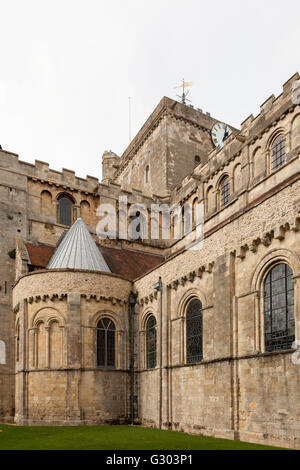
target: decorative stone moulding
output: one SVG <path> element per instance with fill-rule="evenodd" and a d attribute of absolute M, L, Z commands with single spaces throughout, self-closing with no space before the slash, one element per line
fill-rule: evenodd
<path fill-rule="evenodd" d="M 138 302 L 141 306 L 142 306 L 149 303 L 149 302 L 151 303 L 155 300 L 157 299 L 158 295 L 157 291 L 155 289 L 150 295 L 140 299 Z"/>
<path fill-rule="evenodd" d="M 14 314 L 17 314 L 19 311 L 20 307 L 20 303 L 19 302 L 14 306 L 13 310 Z"/>
<path fill-rule="evenodd" d="M 79 188 L 62 184 L 52 181 L 45 180 L 40 178 L 29 176 L 28 175 L 28 179 L 34 182 L 38 182 L 45 185 L 52 187 L 53 186 L 57 188 L 63 189 L 68 191 L 81 193 L 87 195 L 94 196 L 92 197 L 96 196 L 95 192 L 89 191 Z M 87 181 L 83 179 L 84 183 L 85 182 Z"/>
<path fill-rule="evenodd" d="M 296 232 L 300 232 L 300 217 L 296 217 L 293 222 L 287 222 L 276 227 L 270 231 L 265 233 L 261 238 L 259 237 L 254 239 L 249 243 L 243 245 L 236 249 L 231 250 L 231 253 L 236 255 L 242 262 L 245 259 L 248 252 L 256 253 L 259 245 L 262 244 L 267 247 L 269 247 L 274 239 L 282 241 L 285 237 L 286 232 L 289 230 Z M 214 262 L 210 262 L 183 276 L 170 282 L 167 286 L 167 288 L 177 290 L 179 285 L 183 286 L 188 282 L 194 283 L 196 277 L 202 278 L 204 272 L 212 273 L 214 265 Z M 151 302 L 157 297 L 157 290 L 154 293 L 141 299 L 139 303 L 142 306 Z"/>
<path fill-rule="evenodd" d="M 241 246 L 236 250 L 233 250 L 236 254 L 241 260 L 245 259 L 246 255 L 248 251 L 256 253 L 259 245 L 262 244 L 267 247 L 271 245 L 273 240 L 277 240 L 281 241 L 285 239 L 286 233 L 287 231 L 300 232 L 300 217 L 296 217 L 293 222 L 287 222 L 284 224 L 279 225 L 270 231 L 265 233 L 261 238 L 257 238 L 248 244 Z"/>
<path fill-rule="evenodd" d="M 173 281 L 166 286 L 170 289 L 172 289 L 177 290 L 179 285 L 183 286 L 188 282 L 189 282 L 193 283 L 196 277 L 202 278 L 204 272 L 211 273 L 213 269 L 214 263 L 215 262 L 212 262 L 202 266 L 195 270 L 190 272 L 186 275 L 179 278 Z"/>
<path fill-rule="evenodd" d="M 194 121 L 194 120 L 186 118 L 182 116 L 177 115 L 176 113 L 168 112 L 168 115 L 172 118 L 178 121 L 178 120 L 187 123 L 196 128 L 203 131 L 204 132 L 210 134 L 210 130 Z"/>
<path fill-rule="evenodd" d="M 287 114 L 292 113 L 297 106 L 298 105 L 293 105 L 289 107 L 289 108 L 282 112 L 282 114 L 278 117 L 273 120 L 272 123 L 267 124 L 266 126 L 259 135 L 260 136 L 254 136 L 250 139 L 248 143 L 251 145 L 255 143 L 258 139 L 262 138 L 264 134 L 268 132 L 272 127 L 276 127 L 276 126 L 280 120 L 284 119 L 284 118 Z M 262 115 L 260 113 L 254 120 L 253 122 Z"/>
<path fill-rule="evenodd" d="M 97 294 L 81 294 L 81 297 L 86 298 L 87 301 L 90 301 L 92 299 L 96 300 L 97 302 L 104 301 L 110 302 L 113 305 L 119 304 L 121 306 L 128 304 L 127 300 L 114 297 L 110 296 L 111 297 L 104 296 Z M 68 293 L 63 293 L 61 294 L 52 294 L 50 295 L 46 294 L 42 294 L 34 296 L 31 296 L 26 299 L 29 304 L 36 302 L 49 300 L 51 301 L 67 299 Z M 19 310 L 19 302 L 14 308 L 14 314 Z"/>
<path fill-rule="evenodd" d="M 120 166 L 116 173 L 115 177 L 118 177 L 128 165 L 130 161 L 134 158 L 138 151 L 144 144 L 152 134 L 162 120 L 167 116 L 167 112 L 163 112 L 162 114 L 158 116 L 156 122 L 153 123 L 151 128 L 145 135 L 141 137 L 140 141 L 136 143 L 125 158 L 123 163 Z"/>

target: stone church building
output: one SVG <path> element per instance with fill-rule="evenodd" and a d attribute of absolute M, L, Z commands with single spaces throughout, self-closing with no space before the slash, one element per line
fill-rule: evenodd
<path fill-rule="evenodd" d="M 205 435 L 296 448 L 300 448 L 300 327 L 300 105 L 294 98 L 294 88 L 300 77 L 297 73 L 287 81 L 278 97 L 272 95 L 263 103 L 257 116 L 250 115 L 237 129 L 193 107 L 164 97 L 122 155 L 104 151 L 102 159 L 102 182 L 94 177 L 78 178 L 72 170 L 54 171 L 45 162 L 25 163 L 10 151 L 0 149 L 0 421 L 28 425 L 60 425 L 133 423 Z M 171 229 L 167 237 L 163 232 L 164 210 L 153 216 L 152 205 L 183 208 L 179 226 L 186 227 L 185 206 L 193 207 L 189 230 L 174 236 L 179 217 L 170 212 Z M 97 228 L 103 217 L 97 209 L 102 206 L 115 208 L 118 228 L 115 237 L 99 237 Z M 121 215 L 128 226 L 138 220 L 135 237 L 121 230 Z M 202 223 L 198 224 L 195 207 L 202 208 Z M 197 230 L 201 224 L 202 242 L 197 245 Z M 150 228 L 154 224 L 158 230 L 158 237 L 153 237 Z"/>

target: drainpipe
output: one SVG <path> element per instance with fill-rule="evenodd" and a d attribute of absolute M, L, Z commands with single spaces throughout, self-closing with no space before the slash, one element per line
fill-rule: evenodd
<path fill-rule="evenodd" d="M 134 423 L 134 313 L 136 302 L 137 296 L 138 295 L 131 291 L 128 300 L 129 305 L 130 309 L 129 316 L 129 340 L 130 362 L 130 419 L 132 426 Z"/>
<path fill-rule="evenodd" d="M 160 313 L 159 311 L 160 319 L 160 342 L 159 361 L 160 365 L 159 374 L 159 427 L 161 430 L 162 426 L 162 300 L 163 286 L 161 277 L 159 277 L 159 281 L 153 285 L 154 289 L 155 289 L 160 292 Z"/>

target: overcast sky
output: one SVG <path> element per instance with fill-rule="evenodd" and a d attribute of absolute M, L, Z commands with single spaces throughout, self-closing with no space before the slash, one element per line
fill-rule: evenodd
<path fill-rule="evenodd" d="M 231 0 L 202 1 L 196 0 L 0 0 L 0 143 L 4 149 L 17 153 L 20 159 L 33 163 L 35 159 L 49 162 L 51 168 L 58 170 L 65 168 L 74 169 L 79 176 L 93 175 L 101 178 L 101 156 L 104 150 L 112 150 L 120 156 L 129 143 L 128 100 L 130 95 L 132 104 L 132 138 L 164 95 L 176 99 L 175 85 L 180 85 L 182 78 L 194 83 L 191 92 L 192 104 L 237 127 L 250 113 L 257 114 L 261 103 L 272 94 L 281 93 L 283 83 L 299 69 L 300 39 L 300 0 L 253 0 L 249 1 Z"/>

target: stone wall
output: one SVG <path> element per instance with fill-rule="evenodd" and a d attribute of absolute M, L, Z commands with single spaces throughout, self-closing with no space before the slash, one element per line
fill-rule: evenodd
<path fill-rule="evenodd" d="M 15 240 L 17 236 L 22 236 L 27 233 L 27 200 L 26 196 L 27 188 L 27 180 L 23 175 L 9 170 L 2 166 L 2 163 L 7 157 L 6 153 L 0 150 L 0 223 L 1 229 L 0 252 L 1 259 L 0 268 L 0 277 L 1 281 L 0 292 L 0 340 L 5 343 L 5 357 L 0 366 L 0 421 L 12 421 L 14 414 L 14 342 L 12 306 L 12 287 L 15 275 L 14 258 Z M 9 156 L 14 159 L 14 154 Z"/>
<path fill-rule="evenodd" d="M 143 191 L 147 196 L 158 195 L 163 197 L 168 195 L 171 189 L 182 182 L 183 178 L 195 169 L 195 156 L 199 157 L 199 162 L 203 165 L 207 160 L 207 156 L 213 147 L 210 137 L 210 131 L 216 120 L 201 112 L 165 97 L 161 101 L 127 149 L 119 160 L 115 176 L 113 181 L 121 185 L 122 189 L 128 190 L 134 188 Z M 146 181 L 146 170 L 149 166 L 149 182 Z"/>
<path fill-rule="evenodd" d="M 208 220 L 206 235 L 198 250 L 189 250 L 170 257 L 164 264 L 134 283 L 140 295 L 140 330 L 144 329 L 144 319 L 151 313 L 157 317 L 157 334 L 159 339 L 160 321 L 160 294 L 156 293 L 153 287 L 160 275 L 163 283 L 162 362 L 162 426 L 199 434 L 239 439 L 300 449 L 299 406 L 299 392 L 300 368 L 292 362 L 293 351 L 278 353 L 265 353 L 262 297 L 263 280 L 271 266 L 280 262 L 286 263 L 293 269 L 295 288 L 295 336 L 300 339 L 300 320 L 299 316 L 300 294 L 299 278 L 300 266 L 299 235 L 300 231 L 299 204 L 300 185 L 296 160 L 280 170 L 275 177 L 278 183 L 289 175 L 296 176 L 277 191 L 270 191 L 271 185 L 262 180 L 255 190 L 261 197 L 257 203 L 249 206 L 247 211 L 240 210 L 231 220 L 222 224 L 222 219 L 226 221 L 230 216 L 220 215 L 215 217 L 215 227 L 212 219 Z M 186 365 L 185 317 L 188 300 L 195 297 L 201 300 L 203 308 L 203 362 L 197 365 Z M 157 403 L 160 399 L 159 373 L 160 361 L 154 371 L 147 371 L 141 358 L 139 377 L 141 389 L 145 395 L 140 395 L 140 420 L 148 425 L 159 426 Z M 145 351 L 145 336 L 141 333 L 139 349 L 142 359 Z M 158 359 L 160 344 L 158 340 L 157 351 Z M 150 419 L 151 408 L 154 412 Z"/>
<path fill-rule="evenodd" d="M 18 424 L 98 424 L 118 422 L 125 422 L 128 418 L 128 321 L 128 310 L 127 299 L 132 286 L 130 282 L 113 275 L 87 271 L 65 270 L 33 272 L 17 280 L 14 290 L 16 349 L 16 414 L 15 419 Z M 115 325 L 115 366 L 110 371 L 97 366 L 97 323 L 103 317 L 111 319 Z"/>

